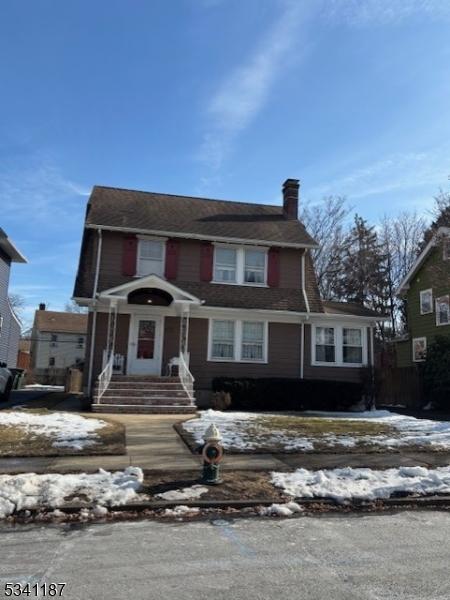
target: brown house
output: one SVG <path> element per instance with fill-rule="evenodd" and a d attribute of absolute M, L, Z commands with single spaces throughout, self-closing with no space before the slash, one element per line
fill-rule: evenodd
<path fill-rule="evenodd" d="M 194 400 L 205 405 L 210 395 L 212 379 L 217 376 L 309 378 L 359 380 L 362 367 L 371 363 L 373 355 L 373 330 L 378 315 L 359 306 L 321 301 L 310 254 L 316 244 L 298 218 L 298 180 L 288 179 L 283 186 L 283 206 L 224 201 L 94 186 L 88 203 L 74 298 L 80 305 L 89 307 L 88 338 L 86 351 L 85 390 L 94 400 L 93 410 L 156 411 L 193 411 Z"/>

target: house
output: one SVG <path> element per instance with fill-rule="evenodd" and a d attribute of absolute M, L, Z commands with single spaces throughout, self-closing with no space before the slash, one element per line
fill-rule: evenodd
<path fill-rule="evenodd" d="M 407 334 L 400 340 L 396 342 L 397 363 L 399 367 L 411 366 L 416 363 L 422 362 L 425 358 L 427 347 L 437 335 L 450 336 L 450 228 L 440 227 L 435 233 L 416 260 L 409 272 L 399 286 L 398 295 L 406 301 L 407 321 Z"/>
<path fill-rule="evenodd" d="M 30 359 L 31 339 L 29 339 L 22 337 L 19 341 L 18 353 L 17 362 L 17 368 L 21 369 L 27 372 L 30 370 Z"/>
<path fill-rule="evenodd" d="M 31 337 L 30 364 L 33 380 L 38 383 L 47 384 L 64 385 L 67 369 L 73 366 L 82 366 L 84 362 L 88 316 L 84 314 L 52 311 L 46 310 L 45 304 L 41 303 L 35 313 Z"/>
<path fill-rule="evenodd" d="M 17 364 L 17 360 L 21 325 L 19 320 L 10 304 L 8 293 L 11 265 L 13 263 L 26 263 L 27 260 L 8 237 L 2 228 L 0 228 L 0 363 L 4 363 L 11 368 L 15 368 Z"/>
<path fill-rule="evenodd" d="M 363 367 L 372 363 L 374 331 L 377 315 L 361 306 L 321 301 L 310 252 L 317 245 L 298 218 L 299 181 L 290 178 L 283 184 L 283 206 L 208 199 L 95 186 L 88 202 L 74 297 L 75 301 L 89 310 L 85 390 L 94 400 L 93 409 L 99 411 L 192 412 L 195 400 L 203 406 L 209 401 L 212 379 L 219 376 L 248 377 L 316 378 L 358 381 Z"/>

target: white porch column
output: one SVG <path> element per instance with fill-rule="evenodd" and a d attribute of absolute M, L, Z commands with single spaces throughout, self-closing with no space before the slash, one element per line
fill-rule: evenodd
<path fill-rule="evenodd" d="M 181 309 L 180 322 L 180 330 L 179 351 L 185 358 L 187 365 L 189 356 L 188 349 L 189 323 L 189 315 L 190 313 L 188 305 L 182 305 Z"/>

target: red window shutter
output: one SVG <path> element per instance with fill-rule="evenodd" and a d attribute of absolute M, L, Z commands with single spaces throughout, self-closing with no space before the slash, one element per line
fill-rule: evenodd
<path fill-rule="evenodd" d="M 166 279 L 176 279 L 177 275 L 178 266 L 179 246 L 179 241 L 174 239 L 169 239 L 166 243 L 166 251 L 165 274 Z"/>
<path fill-rule="evenodd" d="M 268 254 L 268 273 L 267 282 L 270 287 L 278 287 L 280 278 L 280 253 L 279 248 L 270 248 Z"/>
<path fill-rule="evenodd" d="M 132 276 L 136 275 L 137 252 L 138 238 L 134 235 L 128 235 L 123 238 L 123 241 L 122 272 L 124 276 Z"/>
<path fill-rule="evenodd" d="M 214 248 L 212 244 L 208 242 L 203 242 L 201 245 L 200 270 L 200 277 L 201 281 L 211 282 L 213 276 L 213 256 Z"/>

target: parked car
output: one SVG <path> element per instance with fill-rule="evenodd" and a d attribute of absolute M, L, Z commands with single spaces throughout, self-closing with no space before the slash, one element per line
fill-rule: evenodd
<path fill-rule="evenodd" d="M 9 398 L 10 393 L 13 385 L 13 376 L 10 370 L 6 367 L 6 363 L 0 363 L 0 401 L 6 402 Z"/>

